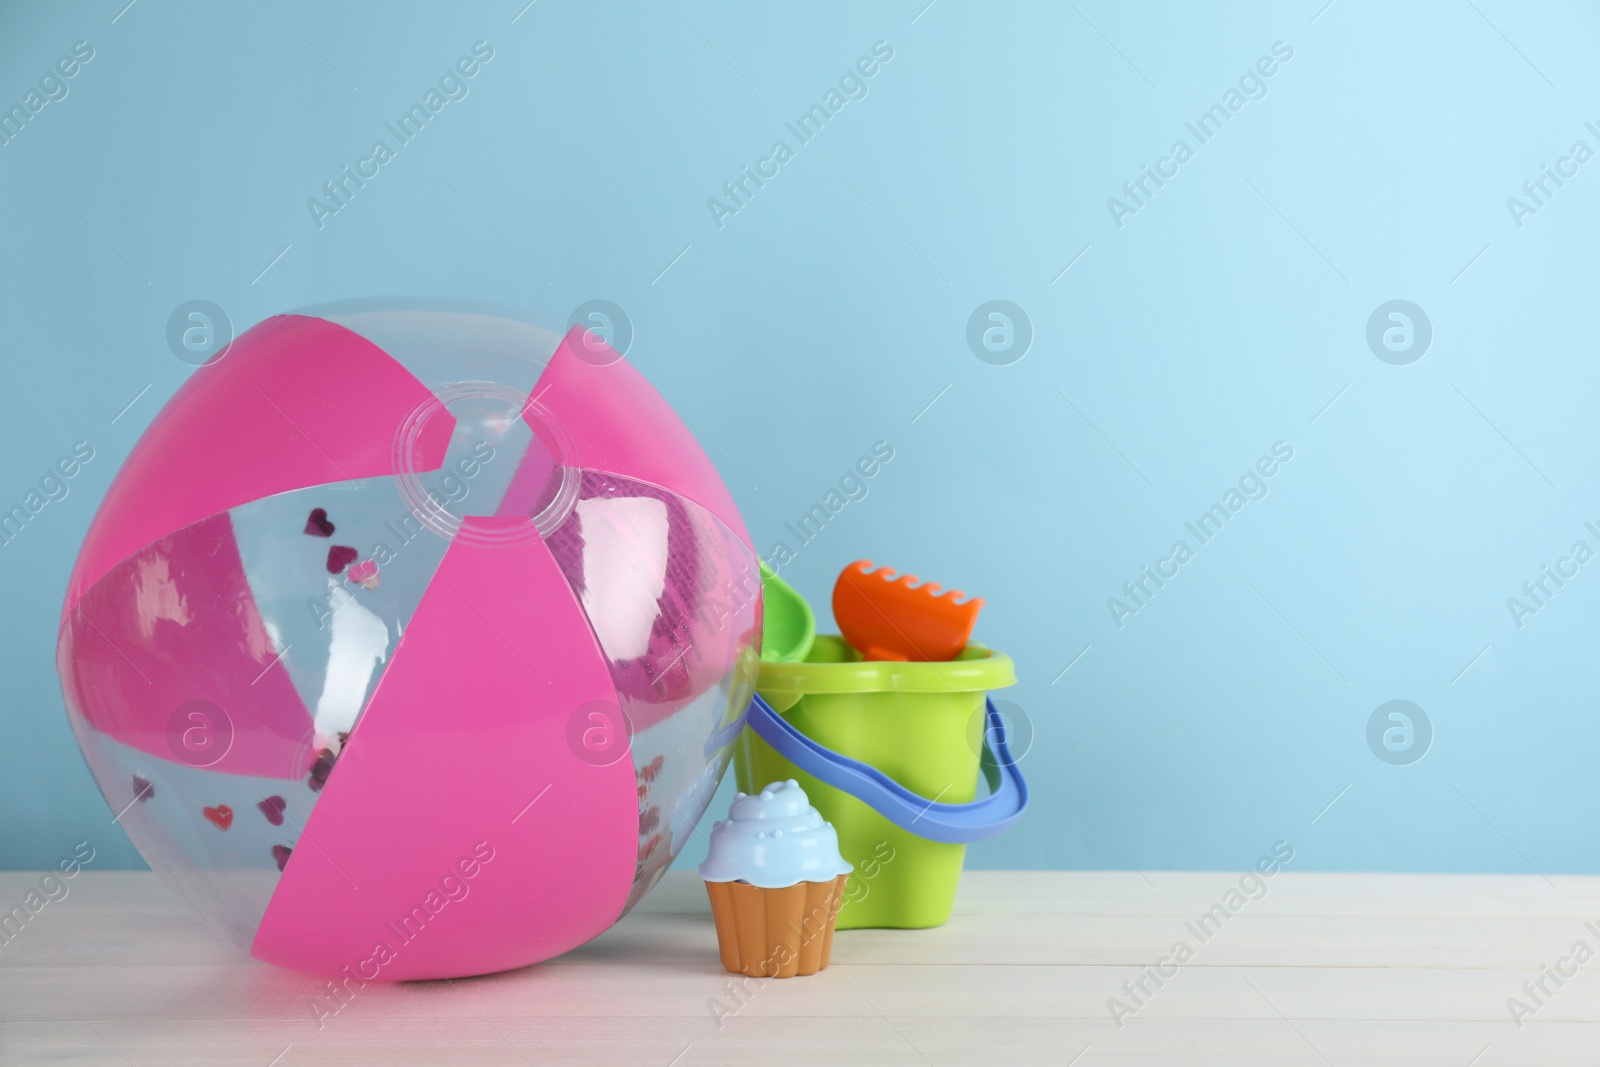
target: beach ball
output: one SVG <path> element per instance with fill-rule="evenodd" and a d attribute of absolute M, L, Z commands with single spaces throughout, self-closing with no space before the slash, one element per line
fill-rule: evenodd
<path fill-rule="evenodd" d="M 683 847 L 714 792 L 753 690 L 761 614 L 758 560 L 732 498 L 688 427 L 642 374 L 587 325 L 552 328 L 491 313 L 400 302 L 334 305 L 265 319 L 196 370 L 138 440 L 93 519 L 66 591 L 57 660 L 71 726 L 108 805 L 145 858 L 207 921 L 257 958 L 283 966 L 370 981 L 468 976 L 526 965 L 566 951 L 603 932 L 643 896 Z"/>

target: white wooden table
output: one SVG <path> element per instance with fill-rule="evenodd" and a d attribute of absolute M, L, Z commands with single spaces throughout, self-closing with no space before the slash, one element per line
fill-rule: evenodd
<path fill-rule="evenodd" d="M 210 934 L 151 874 L 85 871 L 0 952 L 0 1063 L 306 1065 L 431 1064 L 837 1065 L 1373 1064 L 1417 1065 L 1592 1064 L 1600 1060 L 1600 957 L 1556 985 L 1519 1030 L 1506 1003 L 1532 981 L 1580 941 L 1599 951 L 1600 878 L 1557 877 L 1280 874 L 1203 944 L 1187 926 L 1238 883 L 1229 873 L 968 872 L 951 923 L 929 931 L 847 931 L 836 936 L 832 967 L 813 977 L 767 982 L 739 1004 L 728 996 L 703 887 L 691 873 L 674 873 L 637 912 L 598 940 L 556 960 L 517 972 L 463 981 L 368 987 L 319 1028 L 310 1002 L 322 983 L 245 959 Z M 1149 995 L 1120 1028 L 1112 1022 L 1108 998 L 1135 1004 L 1121 989 L 1183 940 L 1195 954 Z M 38 877 L 0 873 L 0 905 L 19 903 Z M 717 1000 L 734 1014 L 714 1020 Z"/>

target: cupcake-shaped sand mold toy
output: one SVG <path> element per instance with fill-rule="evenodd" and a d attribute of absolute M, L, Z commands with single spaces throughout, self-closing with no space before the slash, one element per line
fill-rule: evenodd
<path fill-rule="evenodd" d="M 714 823 L 708 856 L 699 869 L 710 896 L 723 965 L 728 971 L 755 977 L 787 977 L 812 974 L 828 965 L 837 914 L 851 866 L 841 858 L 836 831 L 809 802 L 804 790 L 793 779 L 768 785 L 758 795 L 737 794 L 727 820 Z"/>

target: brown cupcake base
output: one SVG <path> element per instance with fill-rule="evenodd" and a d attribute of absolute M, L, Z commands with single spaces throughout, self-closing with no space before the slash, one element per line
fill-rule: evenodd
<path fill-rule="evenodd" d="M 722 963 L 727 971 L 755 977 L 788 977 L 813 974 L 828 965 L 837 915 L 848 875 L 841 875 L 828 882 L 805 882 L 779 889 L 765 889 L 743 882 L 706 882 L 717 931 Z"/>

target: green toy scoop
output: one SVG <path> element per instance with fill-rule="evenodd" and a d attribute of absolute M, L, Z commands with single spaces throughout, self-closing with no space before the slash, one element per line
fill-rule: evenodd
<path fill-rule="evenodd" d="M 801 663 L 810 652 L 815 636 L 815 616 L 806 599 L 780 578 L 766 563 L 762 561 L 760 568 L 763 586 L 764 614 L 761 661 L 772 663 Z"/>

